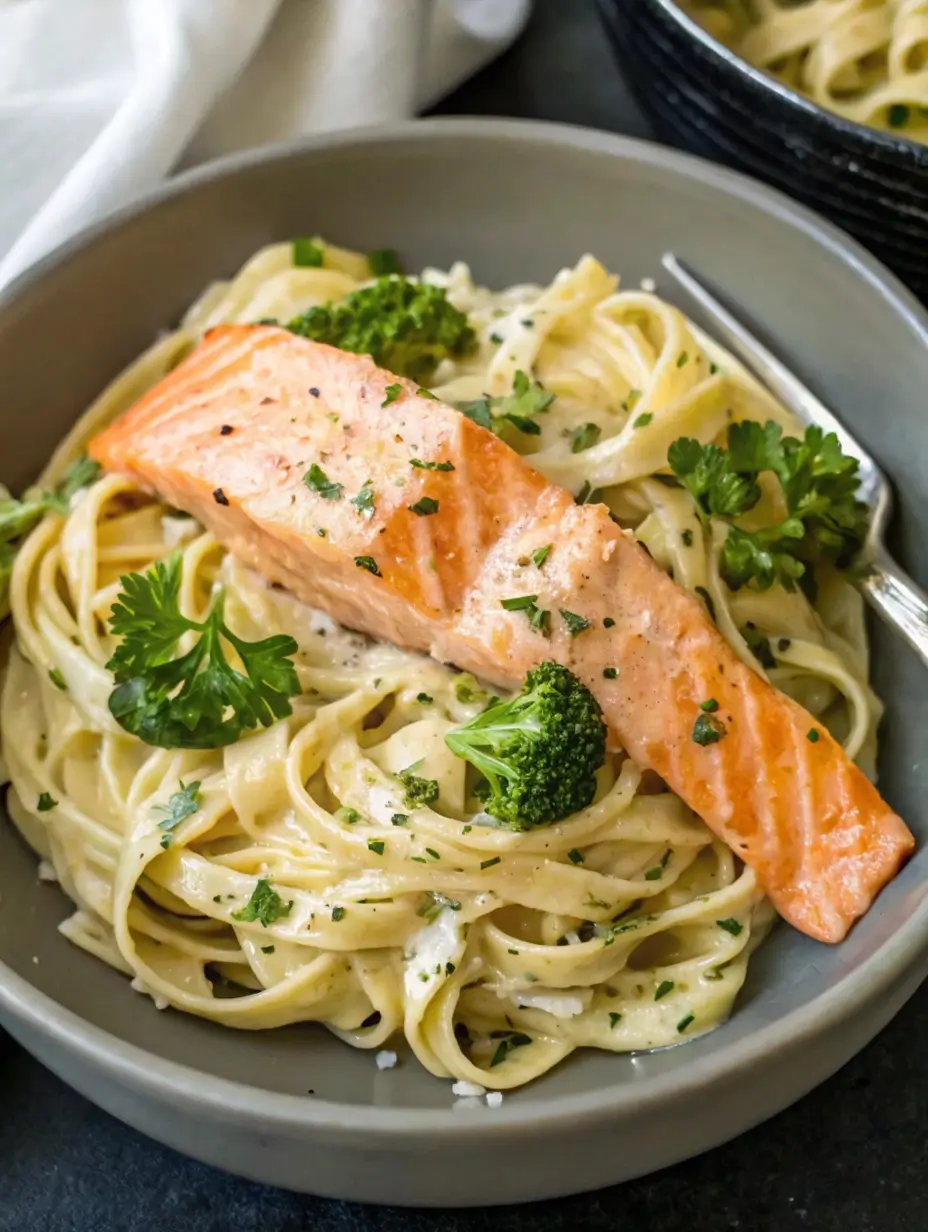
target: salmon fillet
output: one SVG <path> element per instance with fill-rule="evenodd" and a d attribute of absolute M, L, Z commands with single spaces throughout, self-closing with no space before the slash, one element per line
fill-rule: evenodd
<path fill-rule="evenodd" d="M 613 736 L 638 764 L 654 771 L 753 869 L 780 914 L 800 930 L 821 941 L 838 942 L 914 848 L 913 836 L 839 745 L 805 710 L 750 671 L 733 653 L 699 603 L 662 571 L 602 505 L 578 506 L 568 492 L 550 483 L 495 435 L 363 357 L 306 340 L 273 326 L 225 326 L 212 331 L 192 355 L 90 444 L 91 457 L 202 521 L 228 549 L 263 575 L 349 627 L 435 657 L 504 686 L 518 686 L 528 669 L 552 657 L 570 669 L 597 698 Z M 549 637 L 533 627 L 525 610 L 506 610 L 500 601 L 530 595 L 549 613 Z M 702 714 L 725 734 L 710 745 L 693 741 L 694 725 Z M 315 491 L 303 481 L 313 463 L 322 471 Z M 553 545 L 541 569 L 532 562 L 533 552 Z M 703 702 L 719 704 L 709 720 Z"/>

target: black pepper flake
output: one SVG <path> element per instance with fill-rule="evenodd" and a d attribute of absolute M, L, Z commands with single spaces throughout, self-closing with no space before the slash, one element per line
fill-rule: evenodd
<path fill-rule="evenodd" d="M 223 424 L 220 429 L 220 435 L 227 436 L 233 433 L 234 429 L 232 425 Z"/>
<path fill-rule="evenodd" d="M 213 497 L 217 504 L 224 506 L 228 506 L 230 502 L 221 488 L 218 488 L 213 491 Z"/>
<path fill-rule="evenodd" d="M 315 387 L 310 387 L 308 391 L 310 395 L 317 398 L 320 397 L 320 392 L 319 388 Z"/>

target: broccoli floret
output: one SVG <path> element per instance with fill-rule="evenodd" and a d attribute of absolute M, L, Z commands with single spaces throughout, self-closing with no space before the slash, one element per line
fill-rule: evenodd
<path fill-rule="evenodd" d="M 370 354 L 377 364 L 397 374 L 422 382 L 431 376 L 442 359 L 464 357 L 475 348 L 475 335 L 465 316 L 448 302 L 445 289 L 395 276 L 387 276 L 329 305 L 314 307 L 289 322 L 287 328 L 298 335 L 359 354 Z"/>
<path fill-rule="evenodd" d="M 606 728 L 595 700 L 582 683 L 565 667 L 547 660 L 528 673 L 521 693 L 510 700 L 492 704 L 478 716 L 445 734 L 449 750 L 475 767 L 486 777 L 485 810 L 511 828 L 522 830 L 557 821 L 590 805 L 596 790 L 595 773 L 604 763 Z"/>

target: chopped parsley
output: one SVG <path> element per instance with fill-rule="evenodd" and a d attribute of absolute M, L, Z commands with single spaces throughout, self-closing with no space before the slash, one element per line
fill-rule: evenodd
<path fill-rule="evenodd" d="M 429 496 L 423 496 L 415 504 L 408 506 L 409 511 L 414 513 L 419 516 L 430 516 L 436 514 L 439 509 L 439 501 Z"/>
<path fill-rule="evenodd" d="M 645 427 L 653 420 L 653 412 L 644 412 L 636 417 L 636 418 L 633 422 L 633 429 L 639 429 Z"/>
<path fill-rule="evenodd" d="M 691 738 L 697 745 L 706 746 L 719 742 L 727 733 L 723 722 L 713 714 L 700 713 L 696 719 L 692 729 Z"/>
<path fill-rule="evenodd" d="M 663 980 L 658 986 L 655 993 L 654 998 L 655 1001 L 659 1000 L 674 990 L 675 986 L 675 982 L 670 980 Z"/>
<path fill-rule="evenodd" d="M 229 506 L 229 501 L 222 488 L 216 488 L 212 494 L 216 503 L 222 506 Z"/>
<path fill-rule="evenodd" d="M 67 691 L 67 684 L 62 674 L 58 668 L 49 669 L 48 675 L 51 682 L 59 689 L 63 691 Z"/>
<path fill-rule="evenodd" d="M 510 1051 L 516 1048 L 528 1045 L 532 1042 L 531 1037 L 523 1033 L 517 1032 L 493 1032 L 491 1037 L 499 1040 L 490 1062 L 490 1068 L 495 1067 L 505 1060 Z"/>
<path fill-rule="evenodd" d="M 570 442 L 571 452 L 575 454 L 587 450 L 597 443 L 601 435 L 601 427 L 591 421 L 574 429 L 570 434 Z"/>
<path fill-rule="evenodd" d="M 536 549 L 531 555 L 532 561 L 537 568 L 541 569 L 551 552 L 553 545 L 549 544 Z"/>
<path fill-rule="evenodd" d="M 324 500 L 339 500 L 343 493 L 343 485 L 329 480 L 326 473 L 314 462 L 304 477 L 304 483 L 309 489 L 318 493 Z"/>
<path fill-rule="evenodd" d="M 460 911 L 462 906 L 461 902 L 436 891 L 428 891 L 417 912 L 418 916 L 429 922 L 434 921 L 443 910 Z"/>
<path fill-rule="evenodd" d="M 274 954 L 276 946 L 272 945 L 264 946 L 260 947 L 262 953 L 269 954 Z"/>
<path fill-rule="evenodd" d="M 676 368 L 682 368 L 688 362 L 689 358 L 688 352 L 684 351 L 678 355 L 676 363 Z"/>
<path fill-rule="evenodd" d="M 817 743 L 820 738 L 820 733 L 817 729 L 813 728 L 807 732 L 807 740 L 811 743 Z"/>
<path fill-rule="evenodd" d="M 416 697 L 416 701 L 420 704 L 425 705 L 433 704 L 435 698 L 423 692 L 419 692 Z"/>
<path fill-rule="evenodd" d="M 295 238 L 292 243 L 292 257 L 294 266 L 299 267 L 319 268 L 323 266 L 324 256 L 324 247 L 317 239 L 303 238 Z"/>
<path fill-rule="evenodd" d="M 905 104 L 898 103 L 892 105 L 888 108 L 887 117 L 889 126 L 894 129 L 905 127 L 908 124 L 910 116 L 910 108 Z"/>
<path fill-rule="evenodd" d="M 403 387 L 399 382 L 388 385 L 385 389 L 385 396 L 381 404 L 382 407 L 385 407 L 398 399 L 403 391 Z"/>
<path fill-rule="evenodd" d="M 664 871 L 671 857 L 671 851 L 667 850 L 659 863 L 659 864 L 647 870 L 644 875 L 645 881 L 653 881 L 661 879 Z"/>
<path fill-rule="evenodd" d="M 511 393 L 502 397 L 491 397 L 487 395 L 482 398 L 456 404 L 459 411 L 478 425 L 500 435 L 508 425 L 527 435 L 540 435 L 541 429 L 533 416 L 547 411 L 556 395 L 547 393 L 540 383 L 531 381 L 524 371 L 518 370 L 515 374 Z"/>
<path fill-rule="evenodd" d="M 582 854 L 578 849 L 574 848 L 567 853 L 569 861 L 576 865 L 584 862 L 584 858 Z"/>
<path fill-rule="evenodd" d="M 739 921 L 734 918 L 728 918 L 715 921 L 716 925 L 733 936 L 738 936 L 743 930 L 743 926 Z"/>
<path fill-rule="evenodd" d="M 692 1024 L 695 1019 L 694 1013 L 687 1013 L 678 1023 L 676 1028 L 678 1033 L 684 1033 L 688 1027 Z"/>
<path fill-rule="evenodd" d="M 354 562 L 357 567 L 363 569 L 377 577 L 383 577 L 379 567 L 373 557 L 364 555 L 354 557 Z"/>
<path fill-rule="evenodd" d="M 400 826 L 405 825 L 408 821 L 408 815 L 401 813 L 395 813 L 391 815 L 391 824 L 394 826 Z"/>
<path fill-rule="evenodd" d="M 419 387 L 416 391 L 416 395 L 428 400 L 440 401 L 440 399 L 431 391 L 423 387 Z"/>
<path fill-rule="evenodd" d="M 480 867 L 482 871 L 501 863 L 501 857 L 497 856 L 481 862 Z"/>
<path fill-rule="evenodd" d="M 371 480 L 367 480 L 355 497 L 351 498 L 351 503 L 356 507 L 362 518 L 368 520 L 373 517 L 375 510 L 375 505 L 374 492 L 371 484 Z"/>
<path fill-rule="evenodd" d="M 369 839 L 367 843 L 368 850 L 379 855 L 383 855 L 385 848 L 385 840 Z"/>
<path fill-rule="evenodd" d="M 693 535 L 692 530 L 686 529 L 681 532 L 681 540 L 685 547 L 691 547 L 693 544 Z"/>
<path fill-rule="evenodd" d="M 164 832 L 160 845 L 166 849 L 170 846 L 173 832 L 181 822 L 198 811 L 201 802 L 199 791 L 202 782 L 198 780 L 186 785 L 180 780 L 179 790 L 170 796 L 166 805 L 156 805 L 156 811 L 166 814 L 158 824 L 158 828 Z"/>
<path fill-rule="evenodd" d="M 336 906 L 332 908 L 331 915 L 332 922 L 339 922 L 344 919 L 347 910 L 341 906 Z"/>
<path fill-rule="evenodd" d="M 616 679 L 618 675 L 618 669 L 614 665 L 603 669 L 602 675 L 606 679 Z"/>
<path fill-rule="evenodd" d="M 361 820 L 361 814 L 354 808 L 346 806 L 341 806 L 334 814 L 335 818 L 348 824 L 355 824 Z"/>
<path fill-rule="evenodd" d="M 611 628 L 615 626 L 615 622 L 614 618 L 610 617 L 606 617 L 603 621 L 604 628 Z"/>
<path fill-rule="evenodd" d="M 622 1018 L 622 1014 L 614 1011 L 609 1013 L 610 1028 L 614 1029 Z"/>
<path fill-rule="evenodd" d="M 591 622 L 585 618 L 565 609 L 558 609 L 572 639 L 591 627 Z"/>
<path fill-rule="evenodd" d="M 500 600 L 501 606 L 507 611 L 515 612 L 520 611 L 524 612 L 532 628 L 546 637 L 550 636 L 550 612 L 537 606 L 538 595 L 530 595 L 518 596 Z"/>
<path fill-rule="evenodd" d="M 439 853 L 432 848 L 426 847 L 425 850 L 428 856 L 435 860 L 439 860 L 441 858 Z"/>
<path fill-rule="evenodd" d="M 642 396 L 642 391 L 633 387 L 629 392 L 625 401 L 621 403 L 622 409 L 630 413 L 638 402 Z"/>
<path fill-rule="evenodd" d="M 719 702 L 714 698 L 710 698 L 700 703 L 699 709 L 706 713 L 715 713 L 719 708 Z"/>
<path fill-rule="evenodd" d="M 50 811 L 56 807 L 58 803 L 48 792 L 43 792 L 38 796 L 37 803 L 37 811 L 42 812 Z"/>
<path fill-rule="evenodd" d="M 455 468 L 453 463 L 449 461 L 444 461 L 438 462 L 430 460 L 425 460 L 417 458 L 410 458 L 410 465 L 415 468 L 425 470 L 429 470 L 447 472 L 453 471 Z"/>
<path fill-rule="evenodd" d="M 286 917 L 290 914 L 293 904 L 292 900 L 286 903 L 272 886 L 268 878 L 259 878 L 247 904 L 241 909 L 232 913 L 232 919 L 244 922 L 259 922 L 265 928 L 279 919 Z"/>

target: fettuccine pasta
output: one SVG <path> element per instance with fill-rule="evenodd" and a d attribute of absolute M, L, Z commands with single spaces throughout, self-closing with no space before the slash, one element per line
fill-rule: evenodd
<path fill-rule="evenodd" d="M 861 124 L 892 131 L 917 141 L 928 141 L 928 5 L 922 0 L 683 0 L 683 6 L 712 34 L 750 64 L 767 71 L 828 110 Z"/>
<path fill-rule="evenodd" d="M 560 822 L 525 832 L 506 830 L 480 809 L 443 735 L 487 705 L 488 689 L 452 668 L 347 631 L 264 582 L 221 548 L 197 523 L 110 474 L 75 496 L 66 517 L 49 512 L 18 551 L 10 591 L 15 640 L 6 670 L 0 720 L 14 822 L 54 871 L 76 909 L 61 929 L 72 942 L 127 974 L 155 1003 L 246 1030 L 318 1021 L 354 1047 L 379 1050 L 401 1034 L 429 1072 L 490 1088 L 511 1089 L 539 1076 L 580 1046 L 623 1052 L 676 1045 L 724 1022 L 773 915 L 750 871 L 662 783 L 615 749 L 609 753 L 591 806 Z M 682 435 L 712 442 L 735 419 L 773 420 L 792 430 L 788 414 L 669 304 L 642 290 L 626 290 L 590 256 L 543 288 L 524 284 L 497 293 L 475 285 L 466 265 L 425 272 L 469 318 L 480 342 L 472 357 L 440 366 L 431 388 L 447 403 L 509 392 L 517 372 L 529 372 L 555 397 L 536 434 L 518 444 L 537 469 L 583 498 L 593 490 L 682 586 L 702 596 L 736 653 L 840 735 L 850 755 L 872 768 L 879 706 L 870 691 L 860 597 L 837 572 L 826 573 L 814 606 L 800 590 L 728 590 L 719 572 L 721 534 L 702 523 L 686 490 L 663 482 L 669 445 Z M 291 716 L 224 749 L 153 749 L 125 732 L 110 714 L 112 636 L 107 622 L 123 576 L 175 553 L 183 555 L 181 610 L 192 619 L 204 612 L 218 584 L 226 590 L 225 620 L 239 638 L 292 635 L 300 687 Z M 370 276 L 365 258 L 327 246 L 322 268 L 295 268 L 290 244 L 260 250 L 231 281 L 210 287 L 180 325 L 113 382 L 57 450 L 41 482 L 53 486 L 92 436 L 172 368 L 216 323 L 289 317 L 352 291 Z M 441 789 L 432 805 L 405 805 L 395 775 L 413 763 Z"/>

